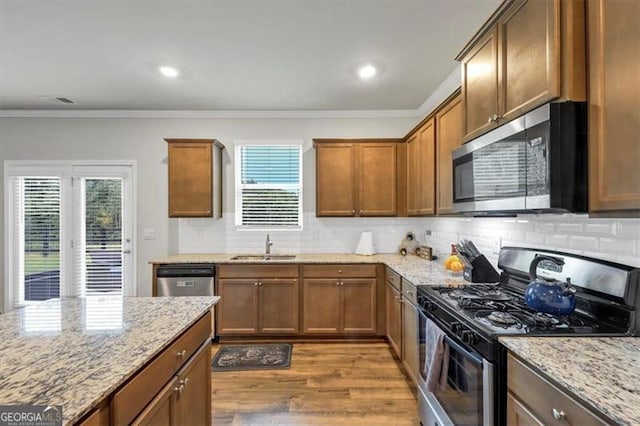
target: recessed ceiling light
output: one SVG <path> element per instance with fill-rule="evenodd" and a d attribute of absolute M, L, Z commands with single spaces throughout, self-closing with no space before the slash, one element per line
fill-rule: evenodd
<path fill-rule="evenodd" d="M 357 71 L 359 78 L 363 80 L 367 80 L 373 77 L 377 74 L 377 69 L 371 64 L 365 64 L 361 66 L 360 66 Z"/>
<path fill-rule="evenodd" d="M 179 71 L 177 69 L 170 66 L 161 66 L 157 69 L 166 77 L 171 78 L 175 78 L 179 75 Z"/>

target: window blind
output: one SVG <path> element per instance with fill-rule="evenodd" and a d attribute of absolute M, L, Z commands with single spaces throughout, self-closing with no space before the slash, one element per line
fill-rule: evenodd
<path fill-rule="evenodd" d="M 13 182 L 13 196 L 14 200 L 13 231 L 14 241 L 13 246 L 18 254 L 18 261 L 14 264 L 17 268 L 16 275 L 19 283 L 18 290 L 14 296 L 14 302 L 19 303 L 34 301 L 39 301 L 60 296 L 61 259 L 60 240 L 61 236 L 60 232 L 61 228 L 60 216 L 61 208 L 61 179 L 57 177 L 14 177 Z"/>
<path fill-rule="evenodd" d="M 237 170 L 240 178 L 236 188 L 236 225 L 241 227 L 267 229 L 281 228 L 300 229 L 302 225 L 301 146 L 297 145 L 237 145 L 236 150 L 236 161 L 240 161 Z"/>
<path fill-rule="evenodd" d="M 121 295 L 123 291 L 123 245 L 122 212 L 123 183 L 121 178 L 95 178 L 78 178 L 79 183 L 80 201 L 77 205 L 76 235 L 78 239 L 76 277 L 78 285 L 78 294 L 84 296 L 107 294 Z"/>

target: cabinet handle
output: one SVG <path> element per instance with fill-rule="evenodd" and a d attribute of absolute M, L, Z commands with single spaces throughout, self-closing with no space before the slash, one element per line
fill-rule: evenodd
<path fill-rule="evenodd" d="M 552 411 L 552 415 L 554 419 L 560 421 L 560 420 L 564 420 L 566 417 L 566 416 L 563 410 L 558 410 L 555 408 L 553 408 Z"/>
<path fill-rule="evenodd" d="M 178 358 L 183 359 L 185 358 L 186 354 L 186 350 L 182 350 L 182 351 L 177 352 L 177 354 L 176 354 Z"/>
<path fill-rule="evenodd" d="M 179 387 L 174 388 L 173 390 L 178 392 L 179 396 L 181 396 L 184 391 L 185 385 L 181 383 L 179 386 Z"/>

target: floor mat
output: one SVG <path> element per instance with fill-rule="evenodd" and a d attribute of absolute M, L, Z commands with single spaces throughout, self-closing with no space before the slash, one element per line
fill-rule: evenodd
<path fill-rule="evenodd" d="M 290 367 L 292 348 L 292 344 L 252 344 L 248 345 L 223 345 L 218 351 L 212 361 L 212 371 L 233 371 L 250 370 L 273 369 L 281 369 Z"/>

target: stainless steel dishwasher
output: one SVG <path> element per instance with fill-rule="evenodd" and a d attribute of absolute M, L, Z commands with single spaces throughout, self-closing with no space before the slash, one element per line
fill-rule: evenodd
<path fill-rule="evenodd" d="M 173 264 L 169 265 L 162 265 L 157 268 L 157 296 L 214 296 L 214 291 L 215 269 L 215 265 L 199 264 Z"/>

